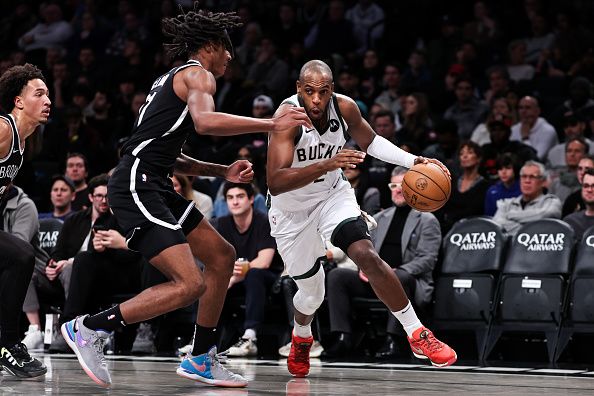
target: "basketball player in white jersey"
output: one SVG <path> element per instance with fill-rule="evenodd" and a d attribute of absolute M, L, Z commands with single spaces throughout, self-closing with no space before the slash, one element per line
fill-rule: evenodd
<path fill-rule="evenodd" d="M 297 85 L 297 94 L 283 101 L 277 111 L 285 111 L 287 106 L 304 107 L 315 128 L 294 127 L 280 133 L 270 134 L 267 167 L 267 177 L 271 208 L 269 213 L 272 235 L 276 238 L 278 249 L 289 273 L 297 283 L 299 290 L 293 299 L 295 316 L 291 350 L 288 360 L 288 371 L 297 378 L 309 374 L 309 350 L 313 341 L 310 324 L 314 314 L 324 299 L 324 272 L 318 259 L 325 256 L 323 240 L 329 240 L 347 254 L 367 276 L 373 289 L 404 327 L 414 355 L 422 359 L 429 359 L 434 366 L 443 367 L 453 364 L 458 359 L 454 350 L 434 337 L 431 331 L 421 324 L 395 273 L 379 256 L 372 245 L 369 232 L 353 192 L 341 169 L 362 162 L 366 153 L 386 162 L 410 168 L 414 163 L 435 162 L 449 175 L 447 168 L 437 160 L 417 157 L 402 150 L 374 132 L 367 122 L 363 119 L 357 106 L 351 98 L 333 93 L 333 79 L 331 69 L 322 61 L 314 60 L 306 63 L 301 70 Z M 342 149 L 349 135 L 365 152 Z"/>

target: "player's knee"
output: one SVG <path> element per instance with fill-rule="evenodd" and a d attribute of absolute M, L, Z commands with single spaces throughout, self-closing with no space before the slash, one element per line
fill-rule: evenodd
<path fill-rule="evenodd" d="M 356 242 L 366 240 L 370 241 L 370 234 L 366 222 L 360 217 L 352 221 L 349 221 L 339 226 L 339 227 L 335 232 L 332 242 L 335 246 L 339 248 L 351 256 L 351 252 Z"/>
<path fill-rule="evenodd" d="M 293 299 L 294 307 L 300 312 L 306 315 L 313 315 L 316 311 L 321 305 L 323 301 L 324 297 L 324 291 L 322 287 L 321 289 L 313 290 L 307 294 L 301 290 L 296 293 Z"/>
<path fill-rule="evenodd" d="M 234 247 L 229 243 L 225 241 L 223 245 L 220 250 L 219 256 L 221 271 L 228 273 L 229 277 L 230 277 L 233 271 L 233 267 L 236 259 L 236 252 Z"/>
<path fill-rule="evenodd" d="M 190 283 L 191 282 L 185 282 L 179 289 L 178 298 L 180 302 L 181 306 L 186 306 L 191 304 L 198 300 L 202 296 L 206 290 L 206 284 L 201 278 L 199 281 Z"/>

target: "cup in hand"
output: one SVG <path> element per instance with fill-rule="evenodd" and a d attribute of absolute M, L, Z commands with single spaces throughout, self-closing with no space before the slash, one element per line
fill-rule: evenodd
<path fill-rule="evenodd" d="M 244 276 L 246 275 L 250 268 L 249 265 L 249 261 L 245 258 L 238 258 L 237 261 L 239 263 L 242 265 L 242 270 L 241 275 Z"/>

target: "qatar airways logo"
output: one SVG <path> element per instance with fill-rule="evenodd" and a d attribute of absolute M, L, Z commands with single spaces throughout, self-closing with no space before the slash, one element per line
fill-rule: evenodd
<path fill-rule="evenodd" d="M 565 234 L 561 233 L 552 234 L 550 233 L 531 234 L 523 233 L 516 237 L 517 242 L 526 247 L 528 251 L 560 251 L 564 250 Z"/>
<path fill-rule="evenodd" d="M 59 231 L 39 231 L 39 237 L 40 247 L 43 249 L 50 249 L 56 246 L 57 240 L 58 234 L 59 236 Z"/>
<path fill-rule="evenodd" d="M 467 233 L 463 234 L 457 233 L 451 235 L 449 241 L 460 248 L 460 250 L 468 251 L 477 250 L 487 250 L 494 249 L 496 244 L 496 234 L 495 230 L 490 232 L 477 232 Z"/>

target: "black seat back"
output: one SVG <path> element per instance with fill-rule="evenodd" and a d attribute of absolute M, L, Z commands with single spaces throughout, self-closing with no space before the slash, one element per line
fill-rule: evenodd
<path fill-rule="evenodd" d="M 492 219 L 477 217 L 477 218 L 463 219 L 456 223 L 444 239 L 443 244 L 444 257 L 441 272 L 445 274 L 480 272 L 485 271 L 495 271 L 499 270 L 502 256 L 505 244 L 505 237 L 500 227 Z"/>
<path fill-rule="evenodd" d="M 62 227 L 63 223 L 61 220 L 53 218 L 47 218 L 45 219 L 40 219 L 39 222 L 40 226 L 39 231 L 39 239 L 40 247 L 50 256 L 56 245 L 57 239 Z"/>
<path fill-rule="evenodd" d="M 504 274 L 568 274 L 570 269 L 570 260 L 573 246 L 574 232 L 570 226 L 561 220 L 553 219 L 543 219 L 523 225 L 512 240 L 507 258 L 503 270 Z"/>
<path fill-rule="evenodd" d="M 581 241 L 580 241 L 577 249 L 577 253 L 575 261 L 575 266 L 573 272 L 573 277 L 584 276 L 594 276 L 594 226 L 585 231 Z"/>

